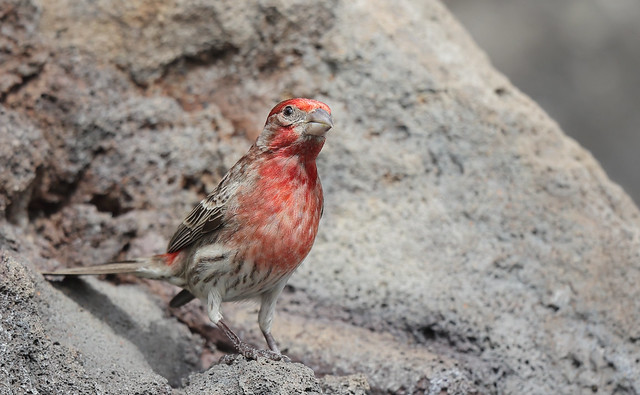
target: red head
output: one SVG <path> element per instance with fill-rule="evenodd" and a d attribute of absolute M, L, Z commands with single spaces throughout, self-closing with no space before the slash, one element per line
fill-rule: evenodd
<path fill-rule="evenodd" d="M 301 98 L 296 98 L 284 101 L 276 105 L 270 112 L 263 130 L 256 143 L 258 147 L 274 151 L 284 150 L 284 154 L 293 154 L 308 153 L 315 157 L 324 143 L 326 133 L 333 125 L 330 108 L 325 104 L 316 100 Z"/>
<path fill-rule="evenodd" d="M 330 108 L 325 104 L 321 102 L 315 100 L 303 98 L 295 98 L 283 101 L 279 103 L 273 108 L 269 114 L 269 118 L 270 117 L 275 114 L 280 112 L 287 106 L 292 106 L 306 112 L 310 112 L 318 108 L 325 110 L 328 114 L 332 114 Z"/>

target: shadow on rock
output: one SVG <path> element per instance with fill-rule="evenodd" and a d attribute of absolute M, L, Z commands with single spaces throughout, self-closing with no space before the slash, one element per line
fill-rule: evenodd
<path fill-rule="evenodd" d="M 146 313 L 141 310 L 138 314 L 127 311 L 122 307 L 114 303 L 108 295 L 102 292 L 86 281 L 76 278 L 68 277 L 60 282 L 53 282 L 52 285 L 94 316 L 111 327 L 116 334 L 128 340 L 135 345 L 144 356 L 150 367 L 158 374 L 166 378 L 171 386 L 180 387 L 184 378 L 195 371 L 201 370 L 198 360 L 187 357 L 193 347 L 187 339 L 181 340 L 172 335 L 162 323 L 149 318 Z"/>

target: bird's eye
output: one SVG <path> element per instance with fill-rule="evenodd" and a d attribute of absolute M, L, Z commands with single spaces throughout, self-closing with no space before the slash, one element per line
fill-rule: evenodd
<path fill-rule="evenodd" d="M 286 106 L 283 111 L 283 114 L 288 117 L 292 115 L 294 111 L 292 107 L 290 106 Z"/>

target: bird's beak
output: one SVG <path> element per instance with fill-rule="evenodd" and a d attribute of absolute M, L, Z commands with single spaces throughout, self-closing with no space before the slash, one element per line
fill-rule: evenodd
<path fill-rule="evenodd" d="M 308 114 L 305 120 L 306 126 L 305 130 L 305 134 L 317 136 L 324 136 L 328 130 L 329 130 L 333 127 L 332 116 L 325 110 L 321 108 L 318 108 L 309 113 Z"/>

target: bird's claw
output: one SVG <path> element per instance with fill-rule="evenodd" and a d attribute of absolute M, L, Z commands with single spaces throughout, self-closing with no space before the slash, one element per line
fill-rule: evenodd
<path fill-rule="evenodd" d="M 274 361 L 291 362 L 291 359 L 287 356 L 286 355 L 269 350 L 263 350 L 255 349 L 255 353 L 256 353 L 258 357 L 262 357 L 267 358 Z"/>
<path fill-rule="evenodd" d="M 237 359 L 243 357 L 239 354 L 225 354 L 220 358 L 218 362 L 219 364 L 232 365 Z"/>
<path fill-rule="evenodd" d="M 269 350 L 258 349 L 251 346 L 245 343 L 241 343 L 243 344 L 238 345 L 238 350 L 241 355 L 248 359 L 256 360 L 261 357 L 276 361 L 290 362 L 290 358 L 280 353 Z"/>
<path fill-rule="evenodd" d="M 239 355 L 241 355 L 248 360 L 256 360 L 259 358 L 264 358 L 269 359 L 274 361 L 291 362 L 291 359 L 287 356 L 283 354 L 269 350 L 258 349 L 251 346 L 245 343 L 242 343 L 236 346 L 239 354 L 231 355 L 226 355 L 221 357 L 220 362 L 229 365 L 235 361 Z"/>

